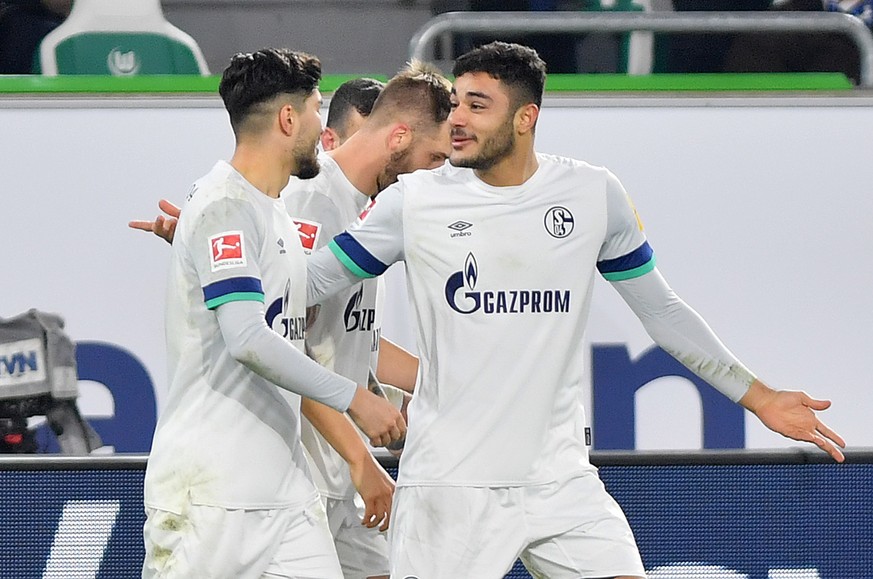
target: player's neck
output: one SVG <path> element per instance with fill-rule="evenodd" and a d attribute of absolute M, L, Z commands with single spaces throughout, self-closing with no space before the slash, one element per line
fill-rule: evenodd
<path fill-rule="evenodd" d="M 534 149 L 530 146 L 518 146 L 508 155 L 493 166 L 485 170 L 474 170 L 475 175 L 483 182 L 494 187 L 506 187 L 522 185 L 538 170 L 538 163 Z"/>
<path fill-rule="evenodd" d="M 378 185 L 377 181 L 379 170 L 385 163 L 380 154 L 381 147 L 376 146 L 359 132 L 350 137 L 339 147 L 327 153 L 336 163 L 345 176 L 354 187 L 363 194 L 371 197 L 378 193 Z"/>
<path fill-rule="evenodd" d="M 250 184 L 269 197 L 277 198 L 288 183 L 293 168 L 290 162 L 277 156 L 274 152 L 261 147 L 239 144 L 236 149 L 230 162 L 231 166 L 245 178 Z"/>

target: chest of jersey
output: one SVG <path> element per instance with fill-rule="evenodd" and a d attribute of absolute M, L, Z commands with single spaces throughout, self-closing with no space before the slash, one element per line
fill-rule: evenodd
<path fill-rule="evenodd" d="M 260 261 L 261 265 L 261 277 L 265 296 L 266 320 L 268 326 L 284 338 L 296 343 L 302 347 L 306 329 L 305 310 L 306 298 L 305 293 L 306 271 L 305 256 L 294 225 L 284 211 L 276 209 L 266 215 L 266 234 L 261 249 Z"/>
<path fill-rule="evenodd" d="M 547 183 L 513 189 L 506 195 L 466 184 L 442 188 L 438 194 L 407 194 L 404 210 L 405 255 L 409 274 L 425 287 L 440 288 L 443 305 L 458 313 L 532 314 L 569 311 L 575 294 L 586 295 L 606 230 L 606 212 L 603 188 L 593 183 Z"/>

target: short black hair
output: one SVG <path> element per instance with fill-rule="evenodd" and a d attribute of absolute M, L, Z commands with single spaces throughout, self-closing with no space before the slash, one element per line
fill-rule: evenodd
<path fill-rule="evenodd" d="M 534 49 L 518 44 L 496 41 L 476 48 L 460 56 L 455 62 L 452 73 L 456 78 L 467 73 L 483 72 L 502 82 L 512 91 L 513 104 L 516 108 L 530 102 L 541 106 L 546 76 L 546 65 Z"/>
<path fill-rule="evenodd" d="M 317 89 L 321 76 L 321 63 L 316 57 L 302 52 L 286 49 L 266 48 L 250 53 L 239 53 L 233 56 L 230 63 L 223 72 L 219 87 L 219 91 L 229 115 L 234 130 L 238 132 L 249 115 L 256 111 L 259 106 L 281 95 L 291 95 L 295 99 L 294 106 L 301 107 L 304 101 Z"/>
<path fill-rule="evenodd" d="M 369 116 L 375 102 L 385 85 L 382 81 L 370 78 L 355 78 L 341 84 L 332 95 L 328 111 L 326 126 L 339 132 L 343 132 L 351 111 L 355 109 L 363 118 Z"/>

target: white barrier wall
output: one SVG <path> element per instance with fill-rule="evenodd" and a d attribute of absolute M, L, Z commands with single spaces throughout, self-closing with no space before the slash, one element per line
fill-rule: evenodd
<path fill-rule="evenodd" d="M 705 317 L 732 350 L 765 380 L 778 388 L 801 388 L 835 402 L 825 419 L 854 446 L 873 446 L 873 431 L 868 425 L 873 396 L 867 369 L 873 313 L 869 295 L 873 280 L 873 261 L 865 253 L 873 244 L 870 168 L 873 157 L 873 107 L 867 97 L 838 98 L 618 98 L 547 98 L 538 129 L 539 150 L 607 165 L 619 176 L 635 201 L 663 272 L 676 291 Z M 127 220 L 155 216 L 158 197 L 182 201 L 190 183 L 232 152 L 233 140 L 224 111 L 218 99 L 139 99 L 133 97 L 82 99 L 0 99 L 0 186 L 3 210 L 0 227 L 4 266 L 0 271 L 0 316 L 8 317 L 34 307 L 63 314 L 73 339 L 106 342 L 131 352 L 149 371 L 159 404 L 166 390 L 163 330 L 163 296 L 168 247 L 152 236 L 127 229 Z M 611 427 L 631 429 L 635 448 L 701 448 L 702 431 L 698 391 L 685 379 L 665 376 L 638 390 L 634 404 L 637 423 Z M 633 359 L 652 345 L 637 321 L 604 281 L 596 288 L 586 349 L 603 344 L 624 344 Z M 384 334 L 413 349 L 400 271 L 393 271 Z M 111 415 L 114 403 L 104 387 L 83 382 L 81 407 L 92 415 Z M 746 446 L 759 448 L 789 445 L 751 419 L 745 422 Z"/>

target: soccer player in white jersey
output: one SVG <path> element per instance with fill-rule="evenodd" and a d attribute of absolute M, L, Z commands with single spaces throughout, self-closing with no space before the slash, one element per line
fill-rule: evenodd
<path fill-rule="evenodd" d="M 332 98 L 322 145 L 328 152 L 319 156 L 321 170 L 317 177 L 307 180 L 292 179 L 281 194 L 288 212 L 297 227 L 305 253 L 323 245 L 355 220 L 372 196 L 397 180 L 396 176 L 422 168 L 436 168 L 444 163 L 450 152 L 447 118 L 450 107 L 450 83 L 435 70 L 422 63 L 413 63 L 390 80 L 383 92 L 377 80 L 355 79 L 341 85 Z M 357 434 L 338 440 L 344 418 L 325 406 L 303 398 L 302 438 L 316 484 L 325 504 L 329 523 L 345 579 L 388 577 L 388 546 L 385 531 L 390 515 L 390 493 L 385 516 L 381 507 L 378 477 L 369 479 L 363 506 L 356 501 L 356 486 L 363 494 L 361 469 L 371 469 L 376 462 Z M 367 381 L 370 367 L 376 367 L 379 380 L 413 390 L 417 372 L 417 358 L 380 336 L 381 317 L 380 290 L 376 279 L 362 281 L 323 305 L 313 325 L 307 329 L 306 343 L 311 355 L 323 365 L 355 381 Z M 152 231 L 171 242 L 179 209 L 164 200 L 161 205 L 171 218 L 131 222 L 132 227 Z M 321 431 L 335 434 L 327 441 Z M 393 483 L 386 473 L 385 477 L 393 490 Z"/>
<path fill-rule="evenodd" d="M 402 174 L 421 168 L 433 168 L 443 164 L 450 153 L 449 133 L 446 121 L 450 107 L 450 83 L 433 69 L 420 63 L 413 63 L 393 77 L 382 90 L 368 115 L 352 135 L 345 134 L 341 145 L 319 156 L 322 170 L 316 179 L 292 181 L 282 195 L 289 214 L 298 226 L 305 252 L 321 247 L 355 220 L 372 197 Z M 306 343 L 311 356 L 325 366 L 355 381 L 366 381 L 371 366 L 375 367 L 378 378 L 412 390 L 417 372 L 417 359 L 380 337 L 381 317 L 381 293 L 377 279 L 369 278 L 323 302 L 313 325 L 307 329 Z M 375 460 L 364 446 L 347 456 L 341 456 L 314 426 L 324 414 L 337 414 L 317 402 L 304 398 L 303 443 L 309 455 L 315 481 L 325 503 L 330 527 L 346 579 L 388 578 L 388 542 L 384 532 L 388 519 L 377 529 L 361 525 L 362 516 L 367 521 L 364 505 L 357 502 L 353 478 L 359 461 Z M 341 86 L 333 98 L 339 97 L 341 107 L 347 92 Z M 336 111 L 332 98 L 328 126 Z M 321 142 L 329 149 L 337 140 L 326 142 Z"/>
<path fill-rule="evenodd" d="M 386 528 L 389 523 L 394 484 L 365 446 L 354 435 L 341 456 L 312 424 L 327 413 L 320 404 L 303 399 L 301 433 L 304 447 L 315 483 L 326 511 L 329 527 L 345 579 L 388 579 L 388 550 Z M 368 382 L 370 368 L 378 363 L 381 322 L 375 298 L 382 295 L 372 283 L 362 282 L 359 292 L 353 289 L 349 309 L 345 311 L 346 303 L 337 303 L 343 311 L 332 311 L 330 304 L 323 304 L 315 321 L 307 329 L 307 353 L 323 365 L 351 379 L 356 376 Z M 320 158 L 321 171 L 317 179 L 289 183 L 282 195 L 288 211 L 298 229 L 304 252 L 309 253 L 354 220 L 369 198 L 355 187 L 331 156 L 322 154 Z M 320 137 L 324 152 L 333 151 L 358 130 L 370 114 L 384 83 L 374 79 L 357 78 L 342 83 L 332 94 L 325 129 Z M 361 467 L 377 467 L 383 476 L 384 488 L 363 488 Z M 410 356 L 409 362 L 417 368 L 417 359 Z M 365 295 L 364 285 L 370 286 Z"/>
<path fill-rule="evenodd" d="M 771 390 L 730 353 L 699 316 L 673 293 L 655 266 L 653 254 L 622 185 L 610 171 L 580 161 L 535 153 L 534 136 L 545 79 L 545 66 L 534 50 L 498 41 L 460 56 L 454 67 L 451 164 L 439 169 L 402 176 L 397 184 L 382 191 L 357 223 L 308 260 L 311 302 L 362 278 L 380 275 L 392 262 L 405 261 L 412 305 L 418 321 L 419 379 L 409 410 L 410 428 L 400 465 L 390 537 L 392 577 L 497 579 L 505 574 L 519 556 L 533 576 L 553 579 L 643 577 L 645 572 L 632 533 L 621 510 L 605 490 L 589 460 L 584 438 L 582 339 L 596 270 L 612 283 L 659 345 L 725 394 L 756 414 L 768 427 L 791 438 L 813 442 L 841 461 L 843 440 L 817 418 L 814 411 L 830 406 L 801 392 Z"/>
<path fill-rule="evenodd" d="M 146 508 L 144 577 L 196 577 L 259 578 L 264 576 L 321 579 L 343 577 L 321 505 L 299 442 L 299 401 L 302 394 L 350 415 L 375 443 L 384 444 L 402 437 L 406 428 L 400 413 L 387 401 L 310 360 L 302 353 L 305 327 L 305 255 L 279 195 L 292 174 L 306 179 L 318 173 L 315 148 L 320 132 L 320 63 L 313 56 L 286 50 L 268 49 L 235 56 L 223 74 L 219 87 L 237 142 L 231 162 L 220 161 L 188 194 L 186 217 L 179 221 L 168 284 L 166 317 L 170 382 L 168 401 L 159 418 L 146 473 L 144 494 Z"/>

